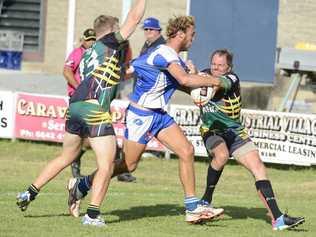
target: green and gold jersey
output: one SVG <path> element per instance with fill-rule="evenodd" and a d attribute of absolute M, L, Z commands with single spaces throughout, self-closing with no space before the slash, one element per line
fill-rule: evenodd
<path fill-rule="evenodd" d="M 69 103 L 94 99 L 98 101 L 99 105 L 106 111 L 110 111 L 110 103 L 115 97 L 118 84 L 124 75 L 124 71 L 123 64 L 124 64 L 128 47 L 128 41 L 124 41 L 119 32 L 108 34 L 95 42 L 84 54 L 79 67 L 81 77 L 82 81 L 71 98 Z"/>
<path fill-rule="evenodd" d="M 222 86 L 215 94 L 213 98 L 205 105 L 200 107 L 201 113 L 201 118 L 202 122 L 201 131 L 202 135 L 207 132 L 213 132 L 218 134 L 223 133 L 229 129 L 231 129 L 239 135 L 242 136 L 247 134 L 245 129 L 240 121 L 240 114 L 242 105 L 240 91 L 240 83 L 239 79 L 237 75 L 233 73 L 228 73 L 230 74 L 225 75 L 220 78 Z M 209 69 L 203 71 L 207 73 L 211 73 Z"/>

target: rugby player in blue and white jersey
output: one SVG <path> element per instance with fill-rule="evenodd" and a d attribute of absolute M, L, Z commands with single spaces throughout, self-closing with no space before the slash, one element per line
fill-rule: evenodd
<path fill-rule="evenodd" d="M 175 90 L 182 86 L 194 88 L 204 86 L 219 86 L 220 81 L 214 77 L 203 77 L 196 75 L 189 74 L 184 61 L 178 56 L 181 51 L 188 50 L 192 43 L 195 33 L 195 26 L 194 19 L 190 16 L 180 16 L 169 20 L 166 33 L 167 37 L 167 44 L 158 46 L 152 53 L 141 56 L 132 62 L 137 79 L 134 91 L 130 97 L 130 104 L 127 110 L 126 117 L 126 127 L 124 147 L 125 161 L 120 163 L 121 167 L 125 167 L 130 171 L 134 171 L 147 144 L 154 136 L 167 147 L 177 154 L 179 158 L 180 179 L 182 183 L 185 195 L 186 221 L 191 222 L 198 222 L 203 219 L 209 219 L 222 213 L 222 209 L 206 209 L 199 205 L 199 200 L 195 195 L 194 154 L 194 149 L 192 145 L 170 115 L 164 110 Z"/>

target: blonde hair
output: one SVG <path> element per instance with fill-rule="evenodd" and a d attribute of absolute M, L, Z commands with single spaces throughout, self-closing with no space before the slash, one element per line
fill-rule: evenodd
<path fill-rule="evenodd" d="M 193 16 L 180 16 L 176 17 L 169 19 L 168 24 L 166 30 L 166 34 L 167 38 L 172 38 L 176 36 L 177 32 L 181 31 L 185 33 L 190 26 L 195 26 L 195 21 Z"/>
<path fill-rule="evenodd" d="M 104 31 L 108 31 L 108 30 L 112 31 L 114 26 L 119 23 L 119 19 L 116 17 L 111 16 L 107 15 L 99 15 L 94 21 L 93 27 L 97 34 L 103 33 Z"/>

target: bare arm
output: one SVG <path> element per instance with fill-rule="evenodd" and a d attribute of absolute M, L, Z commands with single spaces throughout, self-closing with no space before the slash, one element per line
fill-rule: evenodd
<path fill-rule="evenodd" d="M 172 63 L 168 66 L 168 70 L 171 75 L 178 81 L 180 85 L 185 87 L 196 88 L 205 86 L 210 87 L 220 87 L 221 85 L 221 81 L 217 78 L 213 76 L 209 75 L 207 76 L 203 76 L 196 74 L 189 74 L 186 72 L 184 70 L 181 66 L 176 63 Z"/>
<path fill-rule="evenodd" d="M 70 67 L 65 66 L 63 70 L 63 75 L 65 79 L 72 87 L 77 88 L 79 84 L 78 83 L 75 79 L 74 74 L 74 73 Z"/>
<path fill-rule="evenodd" d="M 133 5 L 128 14 L 125 21 L 122 26 L 120 30 L 120 33 L 123 38 L 123 39 L 127 40 L 130 36 L 135 30 L 138 24 L 142 18 L 144 14 L 145 10 L 146 0 L 136 0 L 136 3 Z"/>

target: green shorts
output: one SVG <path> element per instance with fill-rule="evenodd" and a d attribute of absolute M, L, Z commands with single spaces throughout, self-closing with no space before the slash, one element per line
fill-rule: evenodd
<path fill-rule="evenodd" d="M 97 137 L 104 136 L 115 135 L 114 129 L 113 129 L 111 116 L 109 112 L 104 110 L 97 102 L 96 100 L 90 100 L 86 101 L 81 101 L 75 102 L 70 104 L 66 116 L 66 121 L 65 128 L 68 133 L 74 134 L 78 135 L 83 138 L 88 137 Z"/>

